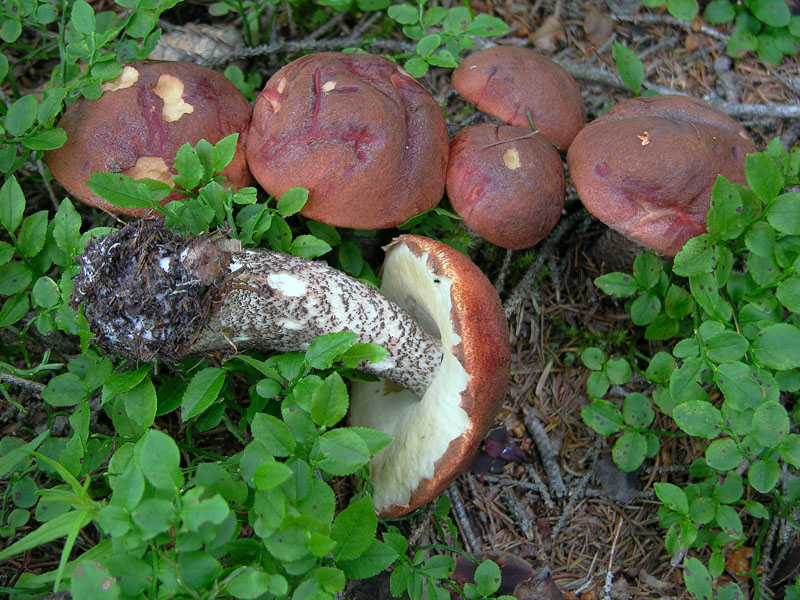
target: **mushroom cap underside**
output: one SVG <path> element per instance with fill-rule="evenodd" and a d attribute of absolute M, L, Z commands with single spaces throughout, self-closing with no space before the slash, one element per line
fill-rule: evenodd
<path fill-rule="evenodd" d="M 507 322 L 497 293 L 481 271 L 464 255 L 443 243 L 418 236 L 405 235 L 389 244 L 383 271 L 382 293 L 408 311 L 441 338 L 444 356 L 433 382 L 422 398 L 384 382 L 354 382 L 351 391 L 350 424 L 380 429 L 394 437 L 391 444 L 379 452 L 370 464 L 370 479 L 374 489 L 374 502 L 380 517 L 389 518 L 404 514 L 433 499 L 464 469 L 499 411 L 508 387 L 510 356 Z"/>

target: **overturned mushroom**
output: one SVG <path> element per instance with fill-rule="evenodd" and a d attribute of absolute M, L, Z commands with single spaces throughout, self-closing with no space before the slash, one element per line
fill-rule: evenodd
<path fill-rule="evenodd" d="M 48 152 L 45 158 L 54 178 L 74 197 L 90 205 L 114 212 L 141 218 L 147 210 L 142 208 L 119 208 L 98 197 L 85 185 L 92 173 L 113 172 L 136 178 L 152 178 L 172 185 L 175 172 L 173 161 L 178 149 L 185 143 L 196 144 L 201 138 L 213 143 L 232 133 L 239 133 L 235 156 L 223 172 L 231 186 L 239 188 L 250 184 L 251 179 L 244 154 L 244 150 L 251 112 L 250 104 L 226 77 L 210 69 L 190 63 L 144 61 L 127 64 L 118 77 L 103 84 L 103 93 L 98 100 L 79 99 L 66 110 L 58 125 L 67 132 L 67 141 L 62 147 Z M 177 199 L 177 195 L 170 194 L 161 204 Z"/>
<path fill-rule="evenodd" d="M 402 514 L 435 497 L 467 462 L 497 412 L 507 387 L 510 354 L 506 322 L 497 294 L 478 268 L 465 256 L 443 244 L 417 236 L 402 236 L 388 246 L 382 293 L 324 264 L 264 250 L 240 250 L 235 242 L 210 238 L 185 239 L 157 223 L 137 222 L 90 244 L 81 260 L 81 272 L 75 282 L 73 303 L 85 303 L 85 315 L 102 346 L 135 359 L 172 358 L 213 351 L 232 352 L 247 349 L 304 350 L 320 334 L 341 331 L 357 332 L 360 341 L 382 345 L 389 354 L 376 364 L 359 363 L 359 367 L 392 383 L 358 384 L 351 407 L 351 421 L 386 431 L 397 439 L 378 455 L 372 468 L 376 507 L 382 514 Z M 385 395 L 391 387 L 409 390 L 398 400 Z M 420 466 L 407 473 L 407 465 L 397 461 L 416 460 Z M 374 420 L 375 410 L 388 418 Z"/>

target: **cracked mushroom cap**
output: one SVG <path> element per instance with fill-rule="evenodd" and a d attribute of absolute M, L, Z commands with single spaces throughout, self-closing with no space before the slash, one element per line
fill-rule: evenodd
<path fill-rule="evenodd" d="M 730 117 L 700 100 L 682 96 L 659 96 L 650 98 L 635 98 L 621 102 L 585 127 L 576 137 L 567 154 L 567 160 L 572 180 L 585 207 L 601 221 L 634 241 L 667 255 L 676 255 L 688 239 L 706 232 L 705 221 L 712 189 L 719 173 L 735 183 L 745 184 L 745 155 L 755 151 L 755 146 L 741 127 Z"/>
<path fill-rule="evenodd" d="M 525 128 L 482 123 L 464 128 L 454 138 L 451 143 L 446 186 L 448 197 L 453 208 L 474 231 L 494 244 L 507 249 L 519 249 L 531 247 L 548 235 L 560 218 L 564 203 L 565 191 L 564 167 L 560 155 L 547 140 Z"/>
<path fill-rule="evenodd" d="M 368 229 L 393 227 L 437 205 L 443 196 L 449 139 L 442 111 L 430 94 L 412 77 L 392 61 L 378 56 L 328 52 L 303 56 L 273 74 L 256 101 L 248 140 L 247 159 L 253 175 L 268 193 L 278 196 L 291 187 L 302 186 L 310 190 L 309 198 L 301 213 L 308 218 L 335 226 Z"/>
<path fill-rule="evenodd" d="M 474 53 L 466 57 L 453 72 L 451 81 L 456 90 L 479 110 L 495 117 L 509 125 L 530 128 L 528 113 L 536 129 L 562 151 L 566 151 L 575 136 L 584 125 L 586 119 L 585 106 L 579 87 L 573 77 L 562 67 L 553 61 L 528 49 L 516 46 L 494 46 Z"/>
<path fill-rule="evenodd" d="M 173 160 L 179 148 L 185 143 L 196 144 L 201 138 L 213 143 L 232 133 L 239 133 L 235 157 L 223 172 L 229 184 L 237 188 L 250 185 L 251 179 L 244 154 L 244 149 L 251 112 L 250 104 L 227 78 L 211 69 L 190 63 L 142 61 L 125 65 L 120 76 L 103 84 L 101 97 L 96 100 L 79 99 L 66 110 L 58 125 L 67 132 L 67 141 L 62 147 L 48 152 L 45 159 L 54 177 L 71 195 L 88 204 L 105 210 L 141 218 L 147 209 L 135 208 L 119 208 L 97 197 L 86 185 L 91 173 L 116 172 L 135 178 L 149 177 L 171 184 L 174 175 Z M 177 199 L 174 195 L 169 195 L 161 204 Z"/>
<path fill-rule="evenodd" d="M 351 389 L 350 425 L 376 428 L 393 436 L 393 441 L 376 455 L 370 464 L 370 479 L 374 489 L 373 497 L 379 517 L 390 518 L 404 514 L 436 498 L 469 463 L 474 452 L 496 417 L 507 391 L 510 361 L 508 325 L 497 293 L 478 267 L 460 252 L 440 242 L 419 236 L 405 235 L 397 238 L 387 247 L 381 290 L 384 295 L 408 311 L 429 331 L 441 339 L 444 355 L 435 378 L 422 398 L 386 382 L 354 382 Z"/>

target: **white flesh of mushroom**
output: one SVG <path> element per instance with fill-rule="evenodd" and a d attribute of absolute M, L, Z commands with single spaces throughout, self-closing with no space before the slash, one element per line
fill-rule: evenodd
<path fill-rule="evenodd" d="M 420 323 L 434 323 L 439 331 L 430 331 L 441 338 L 443 358 L 436 376 L 421 398 L 408 390 L 401 390 L 387 382 L 354 382 L 351 388 L 350 425 L 376 428 L 392 435 L 394 440 L 370 462 L 370 479 L 374 487 L 374 502 L 377 509 L 395 504 L 407 506 L 411 494 L 422 478 L 433 479 L 436 460 L 444 454 L 451 441 L 463 435 L 471 425 L 468 416 L 461 406 L 461 394 L 466 388 L 471 377 L 450 350 L 462 341 L 451 325 L 450 279 L 433 273 L 426 267 L 427 252 L 417 256 L 402 243 L 391 247 L 385 261 L 381 293 L 409 312 Z"/>

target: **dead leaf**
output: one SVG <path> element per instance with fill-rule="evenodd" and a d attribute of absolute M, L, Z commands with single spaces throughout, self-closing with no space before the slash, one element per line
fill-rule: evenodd
<path fill-rule="evenodd" d="M 564 33 L 562 25 L 559 19 L 552 14 L 544 19 L 540 27 L 528 36 L 529 41 L 537 48 L 548 51 L 554 51 L 559 43 L 565 41 L 566 37 Z"/>
<path fill-rule="evenodd" d="M 583 26 L 586 37 L 589 42 L 596 46 L 600 46 L 607 41 L 613 32 L 615 27 L 614 21 L 606 14 L 593 7 L 587 14 L 584 20 Z"/>

